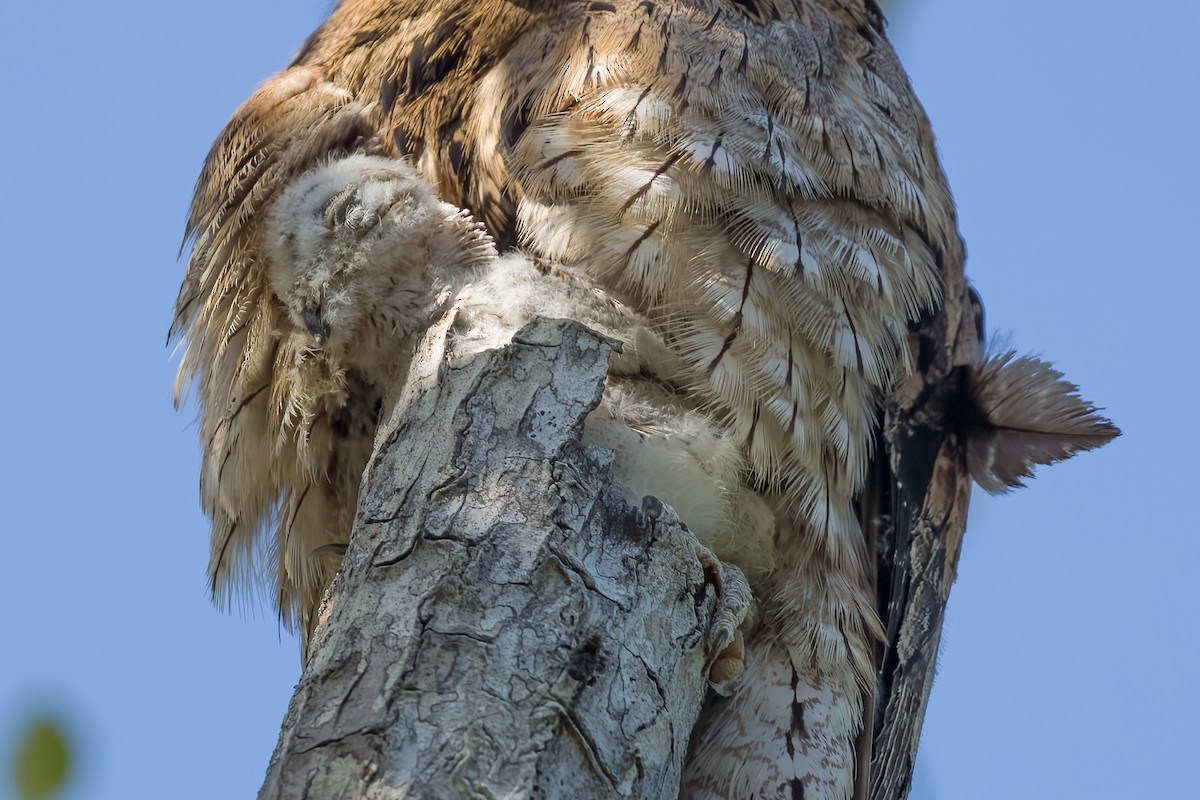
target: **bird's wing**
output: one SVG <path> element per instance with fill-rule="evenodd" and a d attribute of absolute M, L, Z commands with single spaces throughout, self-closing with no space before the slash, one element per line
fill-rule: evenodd
<path fill-rule="evenodd" d="M 1007 353 L 988 358 L 985 354 L 982 304 L 963 278 L 961 262 L 942 264 L 947 293 L 944 307 L 916 328 L 911 339 L 919 368 L 886 402 L 886 418 L 872 478 L 861 501 L 862 516 L 875 541 L 877 560 L 877 599 L 888 637 L 878 660 L 875 709 L 872 721 L 870 800 L 900 800 L 909 794 L 917 747 L 934 676 L 945 611 L 962 544 L 972 482 L 995 494 L 1020 486 L 1037 465 L 1051 464 L 1107 443 L 1120 432 L 1056 370 L 1039 360 Z"/>
<path fill-rule="evenodd" d="M 257 586 L 279 585 L 279 594 L 273 600 L 287 624 L 295 601 L 296 582 L 269 575 L 286 569 L 287 536 L 265 537 L 259 533 L 274 522 L 292 518 L 307 495 L 310 509 L 315 497 L 298 484 L 280 494 L 278 429 L 270 422 L 289 401 L 280 395 L 279 370 L 291 362 L 280 355 L 286 323 L 281 307 L 268 288 L 258 235 L 272 201 L 297 177 L 320 160 L 361 147 L 369 136 L 362 107 L 347 92 L 323 80 L 314 70 L 298 68 L 275 77 L 241 106 L 213 145 L 197 183 L 185 234 L 192 246 L 169 337 L 185 341 L 176 387 L 177 406 L 193 381 L 200 391 L 201 503 L 213 522 L 209 570 L 210 590 L 220 606 L 243 597 Z"/>

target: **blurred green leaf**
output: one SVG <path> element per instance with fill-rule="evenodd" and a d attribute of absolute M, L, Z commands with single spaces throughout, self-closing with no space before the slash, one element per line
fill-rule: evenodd
<path fill-rule="evenodd" d="M 70 769 L 70 748 L 58 723 L 49 717 L 30 721 L 22 735 L 14 755 L 13 774 L 18 796 L 22 800 L 44 800 L 53 796 L 64 784 Z"/>

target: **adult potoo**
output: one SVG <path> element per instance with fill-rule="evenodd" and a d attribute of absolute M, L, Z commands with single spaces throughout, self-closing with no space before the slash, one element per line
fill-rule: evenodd
<path fill-rule="evenodd" d="M 996 488 L 1015 482 L 1033 463 L 1054 460 L 1112 435 L 1052 372 L 1031 360 L 984 363 L 979 306 L 963 278 L 963 248 L 929 125 L 885 36 L 882 16 L 874 0 L 344 0 L 287 69 L 241 107 L 208 156 L 188 225 L 195 242 L 177 309 L 177 330 L 190 339 L 182 373 L 204 376 L 207 496 L 214 519 L 213 586 L 220 592 L 258 542 L 255 533 L 281 490 L 285 517 L 323 504 L 341 517 L 278 556 L 280 608 L 309 615 L 330 568 L 310 554 L 344 537 L 379 389 L 378 365 L 356 364 L 352 344 L 326 382 L 328 424 L 283 424 L 292 417 L 287 375 L 337 347 L 331 313 L 349 312 L 358 338 L 397 324 L 396 304 L 374 325 L 360 303 L 383 296 L 297 266 L 294 241 L 276 234 L 307 201 L 335 238 L 350 229 L 342 260 L 353 262 L 359 214 L 371 231 L 395 201 L 368 203 L 353 185 L 333 197 L 296 190 L 314 168 L 361 156 L 412 160 L 443 201 L 469 210 L 502 249 L 518 245 L 580 273 L 644 319 L 670 354 L 662 380 L 720 424 L 723 435 L 739 442 L 746 476 L 777 520 L 770 557 L 744 563 L 760 603 L 761 626 L 749 635 L 745 687 L 712 705 L 697 732 L 682 791 L 686 797 L 842 798 L 865 793 L 873 740 L 878 797 L 905 791 L 961 528 L 972 474 Z M 429 294 L 413 290 L 412 319 L 423 318 L 446 264 L 398 264 L 396 273 L 430 280 Z M 320 475 L 300 456 L 316 429 L 347 437 Z M 236 440 L 266 424 L 278 449 L 265 472 Z M 1031 427 L 1016 444 L 996 426 Z M 219 499 L 228 491 L 239 513 L 226 514 Z"/>

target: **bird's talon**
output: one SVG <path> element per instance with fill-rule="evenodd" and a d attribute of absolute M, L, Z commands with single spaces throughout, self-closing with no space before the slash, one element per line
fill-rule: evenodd
<path fill-rule="evenodd" d="M 713 691 L 720 696 L 729 696 L 736 689 L 745 673 L 745 661 L 744 638 L 740 629 L 736 629 L 733 634 L 732 641 L 719 651 L 710 662 L 708 676 L 708 682 Z"/>
<path fill-rule="evenodd" d="M 708 678 L 711 687 L 719 696 L 728 696 L 735 690 L 745 672 L 745 654 L 743 629 L 750 627 L 753 621 L 751 613 L 753 601 L 749 583 L 740 569 L 732 564 L 724 564 L 709 554 L 710 558 L 702 558 L 708 578 L 717 591 L 717 606 L 714 611 L 708 632 L 709 653 Z"/>
<path fill-rule="evenodd" d="M 636 513 L 636 517 L 639 527 L 646 528 L 652 527 L 655 522 L 663 516 L 665 506 L 663 502 L 656 497 L 648 495 L 642 498 L 641 503 Z"/>

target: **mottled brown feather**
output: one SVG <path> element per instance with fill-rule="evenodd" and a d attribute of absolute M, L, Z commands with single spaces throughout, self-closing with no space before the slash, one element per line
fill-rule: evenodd
<path fill-rule="evenodd" d="M 1076 453 L 1100 447 L 1119 435 L 1120 431 L 1108 420 L 1100 416 L 1094 406 L 1080 397 L 1078 387 L 1065 379 L 1064 374 L 1040 359 L 1009 352 L 990 359 L 969 373 L 969 390 L 975 413 L 965 422 L 967 445 L 967 464 L 974 481 L 989 493 L 1000 494 L 1023 485 L 1023 479 L 1033 477 L 1034 466 L 1051 464 L 1069 458 Z"/>

